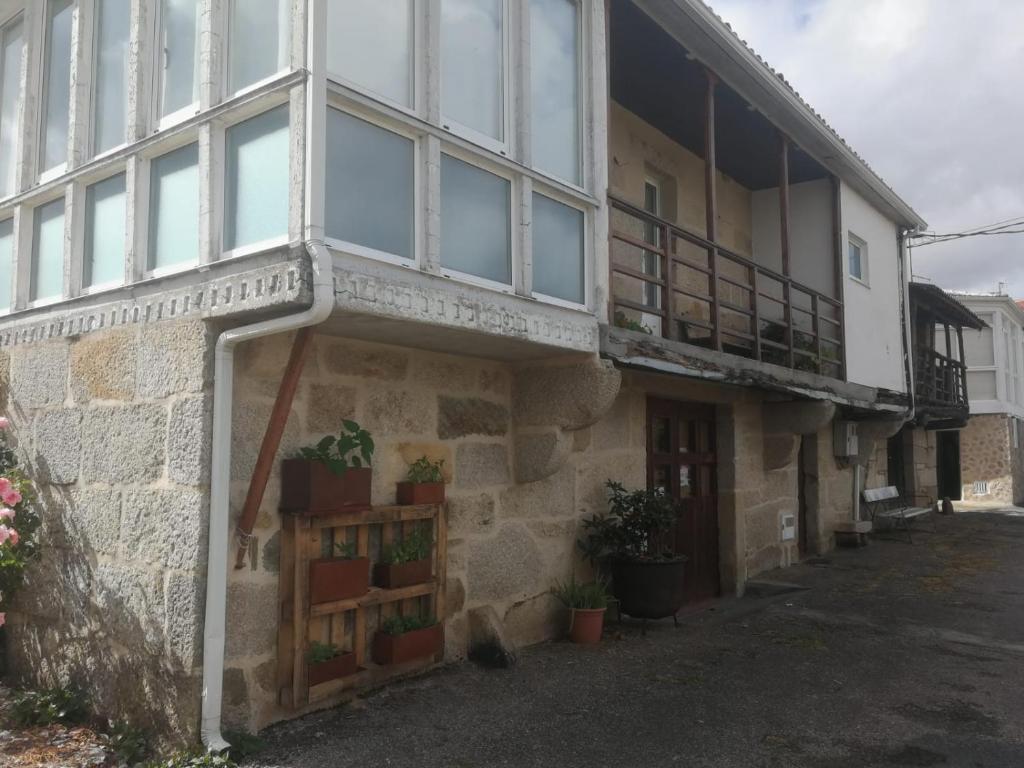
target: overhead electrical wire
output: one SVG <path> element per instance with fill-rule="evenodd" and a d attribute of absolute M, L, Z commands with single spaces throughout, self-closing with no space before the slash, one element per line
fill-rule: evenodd
<path fill-rule="evenodd" d="M 1017 217 L 954 233 L 919 233 L 909 237 L 914 240 L 924 240 L 912 244 L 911 247 L 916 248 L 971 237 L 1020 234 L 1024 234 L 1024 217 Z"/>

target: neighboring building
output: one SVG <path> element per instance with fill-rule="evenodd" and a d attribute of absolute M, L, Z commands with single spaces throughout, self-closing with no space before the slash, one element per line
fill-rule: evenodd
<path fill-rule="evenodd" d="M 142 716 L 176 738 L 196 736 L 203 701 L 207 734 L 215 734 L 221 712 L 235 726 L 257 728 L 302 711 L 283 704 L 276 644 L 282 532 L 277 463 L 257 518 L 245 569 L 231 571 L 226 592 L 226 644 L 219 622 L 227 529 L 237 520 L 295 335 L 282 332 L 241 343 L 233 366 L 218 338 L 228 329 L 328 305 L 309 352 L 294 401 L 284 394 L 282 458 L 355 417 L 376 437 L 374 500 L 390 504 L 408 461 L 427 453 L 450 469 L 445 629 L 447 660 L 465 656 L 473 612 L 493 611 L 514 643 L 552 638 L 561 615 L 548 590 L 578 567 L 579 520 L 605 508 L 605 479 L 664 487 L 683 502 L 691 600 L 741 593 L 748 578 L 832 547 L 834 529 L 852 519 L 859 465 L 872 485 L 884 480 L 886 443 L 911 412 L 903 234 L 925 224 L 782 79 L 699 1 L 433 0 L 400 2 L 299 0 L 51 0 L 4 4 L 0 85 L 0 278 L 7 314 L 0 322 L 0 344 L 9 378 L 5 408 L 41 492 L 47 547 L 8 621 L 8 653 L 15 672 L 39 684 L 77 678 L 109 713 Z"/>

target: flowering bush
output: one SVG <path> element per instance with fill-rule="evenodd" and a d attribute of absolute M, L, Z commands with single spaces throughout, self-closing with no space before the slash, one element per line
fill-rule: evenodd
<path fill-rule="evenodd" d="M 38 544 L 36 536 L 41 520 L 31 507 L 35 497 L 33 486 L 27 475 L 19 469 L 16 455 L 9 446 L 6 431 L 10 426 L 8 419 L 0 417 L 0 505 L 0 627 L 6 622 L 6 610 L 12 595 L 21 584 L 25 568 L 38 553 Z"/>

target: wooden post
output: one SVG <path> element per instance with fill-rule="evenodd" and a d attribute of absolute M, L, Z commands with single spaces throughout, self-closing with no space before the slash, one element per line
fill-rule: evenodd
<path fill-rule="evenodd" d="M 258 512 L 294 399 L 302 371 L 313 337 L 313 326 L 299 328 L 293 343 L 291 352 L 271 413 L 253 472 L 236 532 L 238 540 L 235 569 L 244 567 L 246 553 L 249 549 L 248 540 L 253 528 Z"/>
<path fill-rule="evenodd" d="M 845 341 L 845 288 L 843 262 L 841 205 L 840 184 L 838 177 L 831 175 L 832 197 L 833 250 L 835 281 L 835 299 L 839 302 L 838 313 L 839 326 L 837 336 L 840 341 L 840 369 L 839 378 L 845 381 L 847 374 L 847 351 Z"/>
<path fill-rule="evenodd" d="M 704 144 L 706 216 L 706 239 L 713 244 L 717 242 L 717 206 L 715 112 L 715 92 L 717 77 L 709 70 L 705 70 L 707 81 L 705 104 L 705 140 Z M 712 337 L 714 349 L 721 351 L 722 347 L 720 329 L 717 264 L 717 250 L 713 247 L 709 252 L 710 285 Z"/>
<path fill-rule="evenodd" d="M 785 320 L 787 329 L 789 364 L 790 369 L 795 367 L 795 337 L 792 307 L 792 290 L 789 282 L 790 272 L 789 203 L 788 141 L 784 135 L 780 134 L 779 139 L 779 180 L 780 244 L 782 274 L 788 279 L 783 283 Z"/>
<path fill-rule="evenodd" d="M 960 373 L 962 382 L 962 402 L 965 404 L 969 403 L 966 369 L 964 342 L 963 339 L 963 331 L 962 326 L 957 326 L 957 331 L 959 350 Z"/>

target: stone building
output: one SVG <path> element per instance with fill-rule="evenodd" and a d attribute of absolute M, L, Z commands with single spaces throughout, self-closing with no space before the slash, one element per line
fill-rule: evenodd
<path fill-rule="evenodd" d="M 284 371 L 305 357 L 276 457 L 288 456 L 354 417 L 376 437 L 373 499 L 387 505 L 409 462 L 422 454 L 446 459 L 449 501 L 445 630 L 447 661 L 465 657 L 473 611 L 491 610 L 513 642 L 524 645 L 554 637 L 563 618 L 548 593 L 554 581 L 584 567 L 575 548 L 581 518 L 605 508 L 604 481 L 664 487 L 685 505 L 692 600 L 742 593 L 748 578 L 832 547 L 834 530 L 853 519 L 858 491 L 884 474 L 887 441 L 910 415 L 904 235 L 924 223 L 790 87 L 698 0 L 619 1 L 371 0 L 58 0 L 1 2 L 0 141 L 0 283 L 5 412 L 41 492 L 46 548 L 8 620 L 7 649 L 14 674 L 29 682 L 82 681 L 105 713 L 145 718 L 171 738 L 221 743 L 222 722 L 254 730 L 299 712 L 282 704 L 276 672 L 281 540 L 278 460 L 258 510 L 243 569 L 228 568 L 232 539 Z"/>

